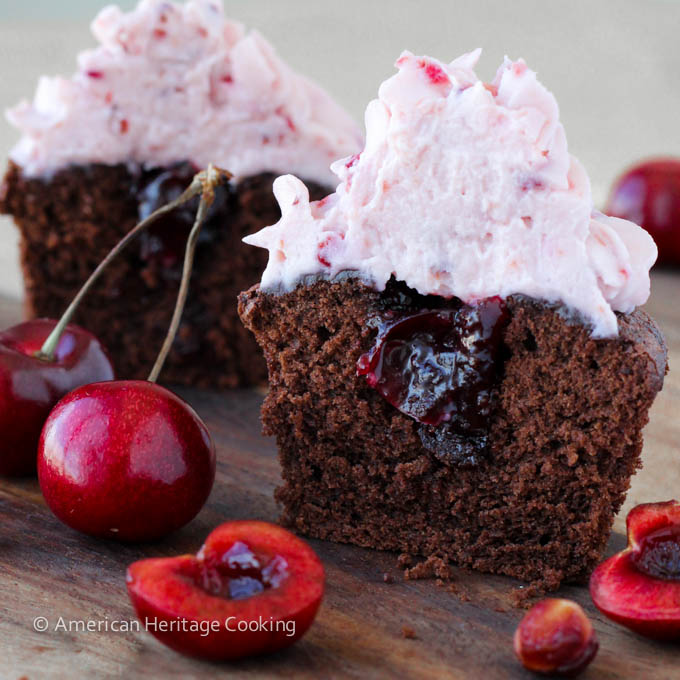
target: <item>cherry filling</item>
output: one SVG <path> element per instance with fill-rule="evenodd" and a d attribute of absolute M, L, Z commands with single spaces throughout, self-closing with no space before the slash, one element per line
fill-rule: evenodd
<path fill-rule="evenodd" d="M 509 317 L 504 301 L 498 297 L 487 298 L 473 305 L 465 305 L 459 301 L 420 296 L 391 282 L 391 287 L 383 298 L 386 307 L 374 323 L 378 329 L 374 347 L 357 361 L 357 374 L 366 376 L 367 382 L 391 404 L 423 425 L 419 433 L 424 445 L 446 461 L 475 463 L 477 453 L 486 448 L 489 418 L 495 406 L 497 386 L 502 365 L 502 334 Z M 415 306 L 424 303 L 425 308 Z"/>
<path fill-rule="evenodd" d="M 211 595 L 233 600 L 248 598 L 273 588 L 277 588 L 288 577 L 288 566 L 286 560 L 280 556 L 266 558 L 255 554 L 244 542 L 236 541 L 217 563 L 201 563 L 195 578 L 196 584 Z"/>
<path fill-rule="evenodd" d="M 680 581 L 680 528 L 674 527 L 660 530 L 644 537 L 640 545 L 639 550 L 631 554 L 631 558 L 637 569 L 648 576 L 671 581 Z"/>
<path fill-rule="evenodd" d="M 199 198 L 196 197 L 161 218 L 140 235 L 140 256 L 143 261 L 157 263 L 164 278 L 179 280 L 187 237 L 195 219 Z M 198 169 L 189 162 L 182 162 L 161 171 L 157 169 L 144 173 L 137 183 L 136 194 L 140 219 L 144 219 L 157 209 L 177 198 L 190 184 Z M 199 236 L 198 244 L 213 243 L 218 237 L 220 228 L 226 221 L 229 208 L 230 189 L 226 186 L 221 186 L 216 189 L 214 202 L 209 211 Z"/>
<path fill-rule="evenodd" d="M 173 346 L 173 353 L 187 360 L 214 355 L 214 348 L 205 338 L 205 330 L 216 326 L 219 321 L 214 303 L 216 292 L 201 285 L 201 273 L 214 266 L 216 252 L 233 251 L 231 244 L 243 235 L 275 221 L 276 203 L 271 193 L 271 184 L 276 176 L 272 173 L 264 172 L 216 188 L 214 201 L 208 212 L 198 239 L 191 290 L 185 309 L 181 327 Z M 177 286 L 180 281 L 186 241 L 194 221 L 199 199 L 197 197 L 162 217 L 139 235 L 138 268 L 144 270 L 143 277 L 146 284 L 162 295 L 164 287 Z M 190 184 L 198 169 L 190 162 L 181 162 L 171 166 L 139 171 L 131 191 L 136 201 L 139 218 L 144 219 L 157 209 L 178 197 Z M 307 182 L 311 199 L 318 199 L 327 194 L 327 189 L 313 182 Z M 158 295 L 151 298 L 150 305 L 157 303 Z M 234 281 L 241 275 L 236 270 Z"/>
<path fill-rule="evenodd" d="M 505 306 L 499 297 L 485 299 L 474 306 L 462 305 L 455 309 L 427 310 L 404 316 L 383 325 L 378 334 L 374 348 L 360 357 L 357 366 L 358 375 L 366 375 L 368 383 L 396 408 L 422 423 L 435 426 L 450 421 L 460 433 L 484 432 L 493 406 L 503 328 L 507 318 Z"/>

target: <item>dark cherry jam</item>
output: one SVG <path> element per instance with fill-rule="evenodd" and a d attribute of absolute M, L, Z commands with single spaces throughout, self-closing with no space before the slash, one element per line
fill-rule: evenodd
<path fill-rule="evenodd" d="M 162 217 L 140 235 L 140 256 L 143 261 L 156 263 L 165 279 L 180 279 L 187 237 L 195 219 L 199 198 L 195 198 Z M 157 209 L 177 198 L 190 184 L 198 169 L 189 162 L 182 162 L 161 170 L 153 170 L 143 173 L 137 184 L 136 190 L 139 218 L 144 219 Z M 216 189 L 214 202 L 209 211 L 199 236 L 199 244 L 208 244 L 216 240 L 220 226 L 225 224 L 229 209 L 230 187 L 221 186 Z"/>
<path fill-rule="evenodd" d="M 378 330 L 374 347 L 358 359 L 357 372 L 393 406 L 423 424 L 420 435 L 425 446 L 440 453 L 442 457 L 470 462 L 474 457 L 470 450 L 485 448 L 488 422 L 494 408 L 498 381 L 502 364 L 502 333 L 509 316 L 503 300 L 497 297 L 487 298 L 473 305 L 466 305 L 456 299 L 436 301 L 437 308 L 413 308 L 419 302 L 428 305 L 434 302 L 431 296 L 427 298 L 411 294 L 402 288 L 389 293 L 389 301 L 376 322 Z"/>

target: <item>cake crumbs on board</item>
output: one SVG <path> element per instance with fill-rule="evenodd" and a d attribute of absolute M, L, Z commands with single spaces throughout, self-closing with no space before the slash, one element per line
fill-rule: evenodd
<path fill-rule="evenodd" d="M 417 639 L 417 636 L 415 631 L 411 627 L 404 625 L 401 630 L 402 636 L 403 638 L 408 639 Z"/>

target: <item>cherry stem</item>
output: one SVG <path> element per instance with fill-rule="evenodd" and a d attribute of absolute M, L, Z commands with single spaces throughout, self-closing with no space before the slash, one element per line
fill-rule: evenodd
<path fill-rule="evenodd" d="M 232 178 L 231 172 L 214 167 L 212 163 L 207 169 L 196 174 L 190 185 L 178 198 L 159 208 L 139 223 L 125 235 L 100 263 L 83 285 L 35 356 L 41 360 L 52 361 L 64 330 L 71 320 L 82 300 L 99 278 L 106 268 L 130 242 L 149 226 L 166 214 L 200 194 L 202 194 L 196 221 L 189 237 L 185 259 L 185 275 L 187 267 L 187 258 L 193 259 L 193 252 L 200 228 L 209 207 L 214 199 L 214 188 Z M 188 286 L 188 275 L 186 284 L 183 275 L 180 297 L 184 294 L 184 300 L 179 298 L 173 319 L 173 325 L 179 308 L 179 316 L 181 316 Z M 160 369 L 154 366 L 153 375 L 155 370 L 154 382 Z M 189 261 L 189 276 L 191 268 L 191 261 Z M 161 354 L 165 349 L 166 338 Z M 176 327 L 172 335 L 173 339 Z"/>
<path fill-rule="evenodd" d="M 204 220 L 214 200 L 214 188 L 220 181 L 219 172 L 212 165 L 206 170 L 207 175 L 195 220 L 187 240 L 184 259 L 182 277 L 172 319 L 165 339 L 148 378 L 148 382 L 156 382 L 174 341 L 180 323 L 188 293 L 196 246 Z"/>

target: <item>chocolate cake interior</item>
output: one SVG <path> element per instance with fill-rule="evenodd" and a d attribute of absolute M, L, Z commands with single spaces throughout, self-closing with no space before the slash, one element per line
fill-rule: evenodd
<path fill-rule="evenodd" d="M 33 316 L 58 318 L 87 277 L 118 240 L 140 219 L 187 188 L 196 169 L 188 163 L 148 170 L 124 165 L 71 166 L 44 178 L 26 178 L 19 167 L 10 162 L 0 202 L 0 211 L 12 215 L 21 232 L 21 253 L 28 305 Z M 256 282 L 266 262 L 266 253 L 244 246 L 240 238 L 278 220 L 280 213 L 272 192 L 273 174 L 265 173 L 243 179 L 220 191 L 200 237 L 189 297 L 178 336 L 161 378 L 164 382 L 223 388 L 263 383 L 266 379 L 266 368 L 257 345 L 238 320 L 235 301 L 239 292 Z M 85 299 L 74 320 L 98 336 L 112 355 L 119 378 L 144 378 L 148 374 L 167 330 L 180 279 L 185 240 L 194 218 L 196 205 L 190 203 L 156 224 L 112 264 L 94 290 Z M 309 189 L 316 199 L 328 192 L 313 182 Z"/>
<path fill-rule="evenodd" d="M 486 427 L 465 432 L 447 430 L 450 425 L 426 425 L 399 411 L 357 374 L 357 361 L 373 349 L 385 308 L 406 292 L 413 309 L 430 309 L 433 303 L 392 280 L 381 294 L 352 277 L 334 281 L 318 279 L 282 294 L 264 293 L 256 286 L 239 296 L 240 316 L 264 350 L 269 370 L 270 391 L 261 410 L 265 433 L 277 437 L 285 484 L 276 493 L 284 508 L 284 521 L 305 535 L 424 556 L 437 555 L 464 567 L 512 576 L 554 588 L 563 581 L 583 580 L 600 558 L 616 512 L 621 507 L 631 476 L 640 465 L 641 435 L 652 400 L 663 384 L 667 352 L 657 326 L 643 311 L 618 316 L 619 337 L 594 340 L 589 326 L 565 308 L 520 296 L 508 298 L 497 365 L 498 372 Z"/>

